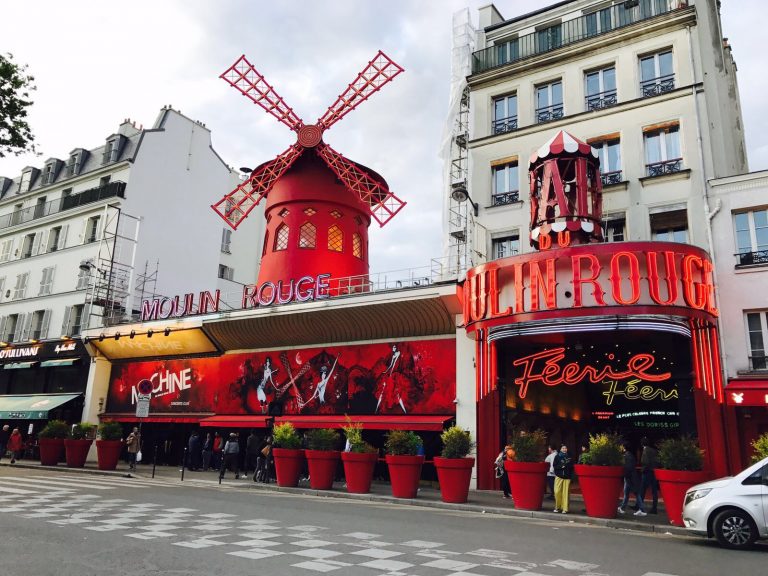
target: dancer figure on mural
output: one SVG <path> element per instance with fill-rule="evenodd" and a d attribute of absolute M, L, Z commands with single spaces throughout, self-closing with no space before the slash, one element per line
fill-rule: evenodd
<path fill-rule="evenodd" d="M 271 383 L 273 388 L 276 390 L 277 388 L 272 377 L 274 373 L 275 375 L 280 369 L 273 369 L 271 365 L 271 358 L 267 357 L 264 361 L 262 378 L 257 387 L 257 397 L 261 405 L 262 413 L 266 413 L 267 401 L 265 390 L 267 382 Z"/>
<path fill-rule="evenodd" d="M 401 355 L 397 345 L 392 345 L 392 353 L 388 367 L 382 376 L 382 384 L 380 393 L 378 397 L 375 413 L 378 413 L 382 400 L 387 399 L 386 405 L 399 404 L 404 414 L 407 413 L 401 394 L 395 384 L 394 373 Z"/>
<path fill-rule="evenodd" d="M 317 398 L 321 405 L 325 404 L 325 394 L 328 382 L 330 379 L 336 367 L 339 357 L 338 354 L 334 361 L 333 365 L 329 371 L 327 366 L 323 365 L 321 368 L 321 377 L 315 388 L 313 395 L 310 398 L 304 405 L 308 404 Z"/>

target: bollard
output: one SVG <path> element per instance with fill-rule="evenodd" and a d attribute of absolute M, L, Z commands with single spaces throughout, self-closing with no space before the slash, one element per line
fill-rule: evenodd
<path fill-rule="evenodd" d="M 153 465 L 152 472 L 152 476 L 153 480 L 155 478 L 155 474 L 157 457 L 157 443 L 155 443 L 154 448 Z"/>
<path fill-rule="evenodd" d="M 184 478 L 184 474 L 186 465 L 187 450 L 186 446 L 183 451 L 183 455 L 181 473 L 181 481 L 183 482 Z"/>

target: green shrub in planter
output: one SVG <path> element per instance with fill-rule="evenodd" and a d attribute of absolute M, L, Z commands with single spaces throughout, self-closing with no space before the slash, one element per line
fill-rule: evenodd
<path fill-rule="evenodd" d="M 598 433 L 600 434 L 590 435 L 589 442 L 588 452 L 582 455 L 581 463 L 586 465 L 603 466 L 622 466 L 624 459 L 622 449 L 622 439 L 618 434 L 604 433 Z"/>
<path fill-rule="evenodd" d="M 388 454 L 394 456 L 405 455 L 416 456 L 421 442 L 420 437 L 412 431 L 396 430 L 391 430 L 386 434 L 385 447 Z"/>
<path fill-rule="evenodd" d="M 457 426 L 453 426 L 441 433 L 441 439 L 443 443 L 442 457 L 451 459 L 464 458 L 470 453 L 473 445 L 470 433 Z"/>
<path fill-rule="evenodd" d="M 658 454 L 660 467 L 667 470 L 688 471 L 699 471 L 703 469 L 703 453 L 696 440 L 687 436 L 676 438 L 669 438 L 662 441 L 659 445 L 659 449 Z"/>
<path fill-rule="evenodd" d="M 40 438 L 63 439 L 67 437 L 69 431 L 69 427 L 67 423 L 61 420 L 50 420 L 40 432 L 38 436 Z"/>
<path fill-rule="evenodd" d="M 755 463 L 763 459 L 768 457 L 768 433 L 765 433 L 753 441 L 751 444 L 754 452 L 752 458 L 752 463 Z"/>
<path fill-rule="evenodd" d="M 294 427 L 290 422 L 284 422 L 286 423 L 275 425 L 273 432 L 273 448 L 296 449 L 301 449 L 301 440 Z"/>
<path fill-rule="evenodd" d="M 337 449 L 339 443 L 340 437 L 339 433 L 333 429 L 312 429 L 306 433 L 307 446 L 310 450 L 329 451 L 333 451 Z"/>
<path fill-rule="evenodd" d="M 349 444 L 349 452 L 356 453 L 376 453 L 379 451 L 374 447 L 362 439 L 362 424 L 358 423 L 352 423 L 351 419 L 347 418 L 347 425 L 342 428 Z"/>
<path fill-rule="evenodd" d="M 96 428 L 92 423 L 82 422 L 73 426 L 68 435 L 69 438 L 75 440 L 80 440 L 92 438 L 93 433 Z"/>
<path fill-rule="evenodd" d="M 99 423 L 98 429 L 98 433 L 101 440 L 110 441 L 121 440 L 122 436 L 122 427 L 119 422 L 111 421 Z"/>
<path fill-rule="evenodd" d="M 547 441 L 546 434 L 543 430 L 538 429 L 531 432 L 521 431 L 514 434 L 511 441 L 511 446 L 515 454 L 514 461 L 519 462 L 543 462 L 546 454 Z"/>

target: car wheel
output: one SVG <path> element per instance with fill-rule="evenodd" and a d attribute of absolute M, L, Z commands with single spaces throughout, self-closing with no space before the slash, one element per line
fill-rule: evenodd
<path fill-rule="evenodd" d="M 714 521 L 713 527 L 716 538 L 721 545 L 729 548 L 736 549 L 748 548 L 754 544 L 758 537 L 757 528 L 748 513 L 738 509 L 728 509 L 718 514 Z"/>

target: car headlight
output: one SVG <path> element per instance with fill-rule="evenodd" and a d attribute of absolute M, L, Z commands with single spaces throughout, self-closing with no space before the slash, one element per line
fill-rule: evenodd
<path fill-rule="evenodd" d="M 687 505 L 692 502 L 706 496 L 710 493 L 712 489 L 698 489 L 700 490 L 695 490 L 687 492 L 686 495 L 684 505 Z"/>

